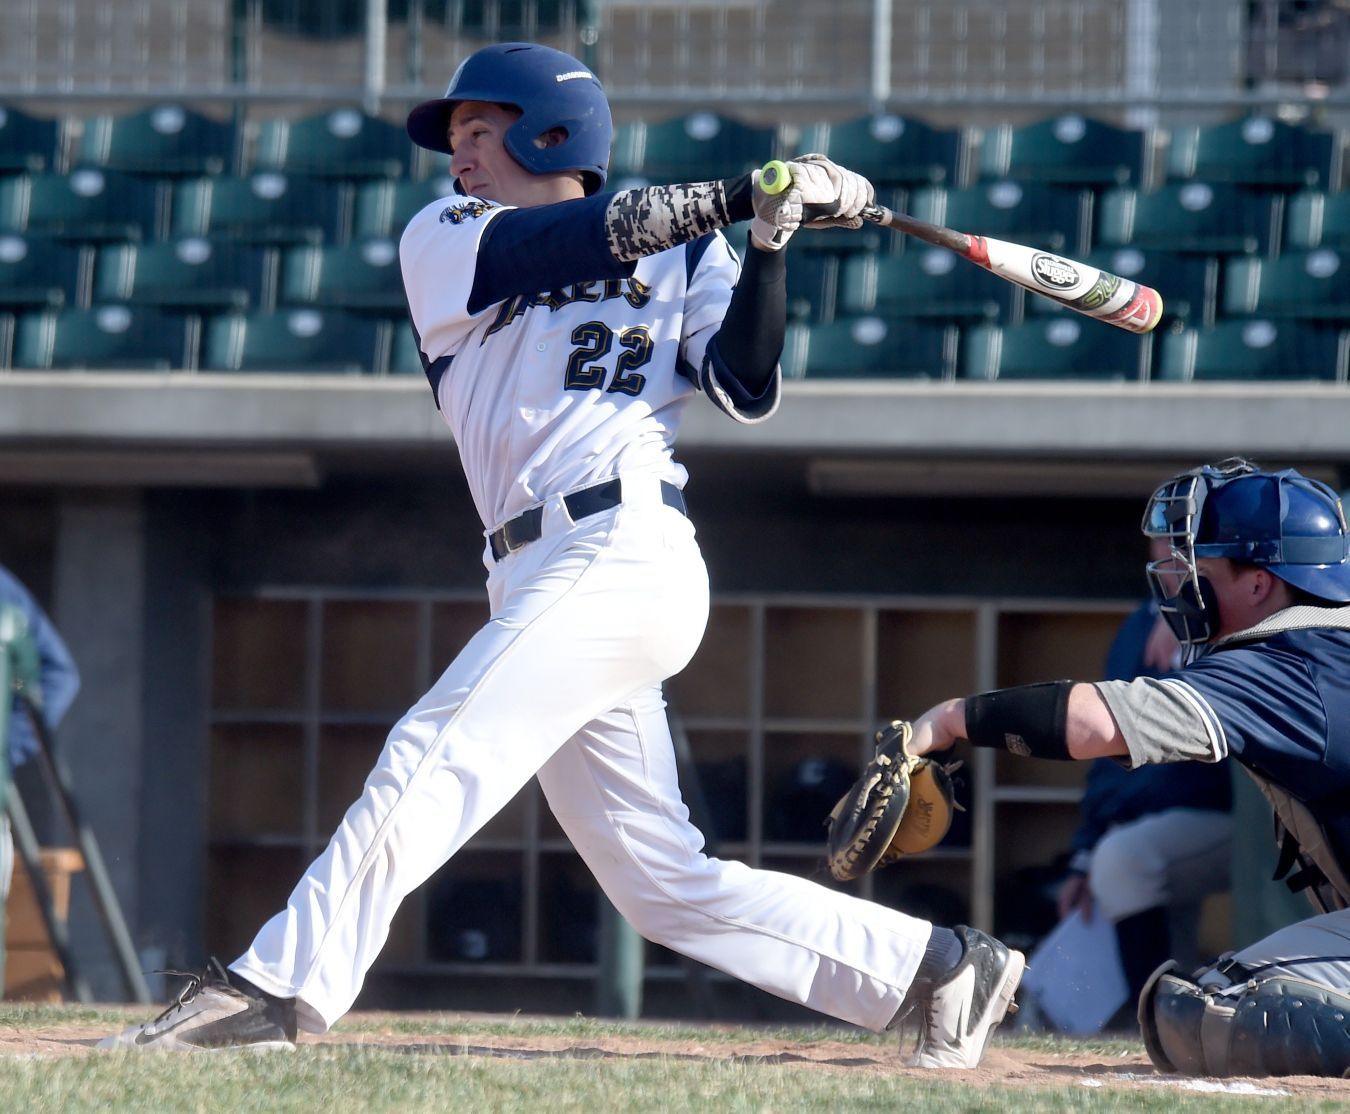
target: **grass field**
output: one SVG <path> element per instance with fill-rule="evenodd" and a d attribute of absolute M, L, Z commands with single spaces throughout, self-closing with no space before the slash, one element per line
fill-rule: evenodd
<path fill-rule="evenodd" d="M 839 1028 L 749 1028 L 452 1014 L 353 1014 L 326 1037 L 304 1041 L 295 1053 L 194 1055 L 102 1054 L 90 1050 L 97 1037 L 145 1016 L 144 1011 L 0 1004 L 0 1110 L 32 1112 L 129 1111 L 328 1112 L 494 1111 L 551 1114 L 574 1111 L 822 1111 L 966 1110 L 971 1111 L 1332 1111 L 1350 1107 L 1350 1082 L 1312 1079 L 1228 1081 L 1182 1080 L 1155 1074 L 1137 1042 L 1125 1040 L 1069 1041 L 1036 1036 L 998 1040 L 977 1072 L 924 1072 L 901 1068 L 895 1040 Z"/>

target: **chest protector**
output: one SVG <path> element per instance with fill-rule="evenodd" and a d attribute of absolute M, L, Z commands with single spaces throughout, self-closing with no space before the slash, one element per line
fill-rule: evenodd
<path fill-rule="evenodd" d="M 1350 907 L 1350 874 L 1327 822 L 1323 821 L 1309 805 L 1295 798 L 1282 788 L 1248 769 L 1249 773 L 1273 809 L 1276 842 L 1279 846 L 1279 858 L 1274 877 L 1283 880 L 1293 892 L 1305 890 L 1314 907 L 1324 913 Z"/>

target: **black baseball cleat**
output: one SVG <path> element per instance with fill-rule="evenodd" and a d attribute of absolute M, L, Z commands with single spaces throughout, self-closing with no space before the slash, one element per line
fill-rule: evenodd
<path fill-rule="evenodd" d="M 985 933 L 963 925 L 953 928 L 962 941 L 965 952 L 957 965 L 942 981 L 927 988 L 911 988 L 918 992 L 912 1007 L 919 1015 L 920 1040 L 905 1066 L 933 1068 L 973 1068 L 979 1065 L 992 1032 L 1010 1011 L 1017 1009 L 1012 1001 L 1025 969 L 1025 956 Z M 911 1011 L 903 1009 L 902 1017 Z"/>
<path fill-rule="evenodd" d="M 250 994 L 238 988 L 218 961 L 213 958 L 202 975 L 169 972 L 189 979 L 173 1004 L 152 1020 L 101 1040 L 95 1047 L 102 1050 L 162 1051 L 294 1050 L 297 1028 L 294 1000 Z"/>

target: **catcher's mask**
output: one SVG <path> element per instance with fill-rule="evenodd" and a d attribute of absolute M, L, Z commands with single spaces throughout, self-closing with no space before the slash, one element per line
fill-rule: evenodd
<path fill-rule="evenodd" d="M 1176 475 L 1152 493 L 1141 525 L 1145 536 L 1167 540 L 1170 554 L 1146 565 L 1150 587 L 1165 619 L 1182 645 L 1190 647 L 1210 641 L 1219 629 L 1218 603 L 1212 586 L 1196 567 L 1197 558 L 1226 558 L 1265 569 L 1300 590 L 1329 602 L 1350 602 L 1350 541 L 1341 501 L 1332 489 L 1293 470 L 1268 472 L 1238 457 Z"/>

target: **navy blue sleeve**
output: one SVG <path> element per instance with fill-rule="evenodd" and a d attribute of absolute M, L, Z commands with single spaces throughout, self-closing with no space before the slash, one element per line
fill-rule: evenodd
<path fill-rule="evenodd" d="M 466 307 L 473 314 L 506 298 L 556 289 L 576 283 L 628 277 L 635 273 L 637 261 L 620 262 L 612 255 L 604 219 L 611 195 L 599 195 L 542 206 L 508 210 L 493 218 L 480 243 L 474 283 Z"/>

